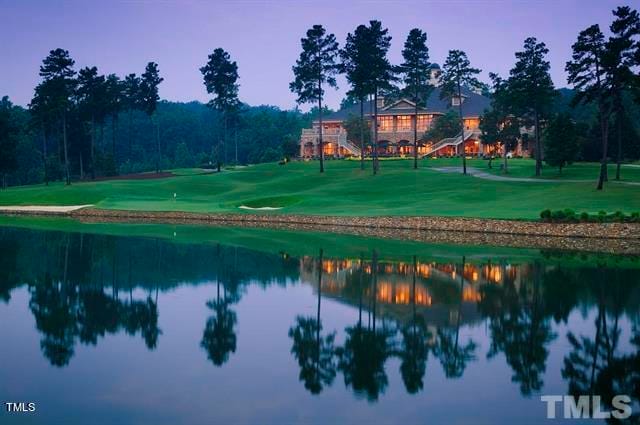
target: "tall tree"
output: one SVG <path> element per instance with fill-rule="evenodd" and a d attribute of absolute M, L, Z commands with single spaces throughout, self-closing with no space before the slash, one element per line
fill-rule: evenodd
<path fill-rule="evenodd" d="M 393 90 L 393 84 L 397 79 L 396 70 L 387 58 L 387 54 L 390 47 L 392 37 L 388 33 L 388 28 L 382 28 L 381 22 L 376 20 L 372 20 L 369 25 L 368 32 L 368 44 L 370 52 L 368 56 L 369 77 L 368 86 L 372 90 L 373 100 L 373 164 L 373 174 L 376 175 L 379 169 L 378 150 L 378 95 L 383 92 Z"/>
<path fill-rule="evenodd" d="M 312 103 L 317 102 L 319 117 L 319 133 L 320 173 L 324 172 L 324 158 L 322 104 L 325 92 L 323 86 L 337 87 L 335 76 L 340 70 L 338 59 L 339 51 L 337 42 L 333 34 L 327 34 L 325 28 L 321 25 L 315 25 L 306 32 L 306 37 L 301 39 L 302 50 L 298 59 L 292 69 L 295 77 L 289 86 L 291 91 L 296 94 L 298 103 Z"/>
<path fill-rule="evenodd" d="M 149 62 L 146 67 L 145 72 L 142 74 L 140 83 L 139 92 L 140 105 L 144 111 L 152 121 L 156 113 L 157 103 L 159 99 L 158 90 L 158 86 L 164 79 L 159 76 L 159 72 L 158 65 L 154 62 Z M 156 167 L 156 172 L 159 173 L 160 171 L 161 151 L 160 147 L 159 124 L 157 117 L 155 117 L 156 125 L 156 146 L 157 150 Z"/>
<path fill-rule="evenodd" d="M 204 80 L 204 84 L 208 93 L 214 96 L 208 105 L 222 113 L 224 133 L 223 131 L 222 153 L 224 162 L 227 162 L 227 131 L 231 116 L 237 108 L 239 103 L 238 96 L 238 70 L 237 63 L 231 60 L 229 53 L 221 48 L 216 48 L 213 53 L 208 56 L 208 61 L 206 65 L 200 68 Z M 218 171 L 220 168 L 220 161 L 218 157 Z"/>
<path fill-rule="evenodd" d="M 76 83 L 75 77 L 76 73 L 73 67 L 75 62 L 70 56 L 68 51 L 60 48 L 51 51 L 41 64 L 39 74 L 43 79 L 48 89 L 46 90 L 49 97 L 49 103 L 60 119 L 61 124 L 63 147 L 66 184 L 70 186 L 71 182 L 67 134 L 67 119 L 68 111 L 72 103 L 72 97 L 75 89 Z"/>
<path fill-rule="evenodd" d="M 123 82 L 123 104 L 128 113 L 128 152 L 129 160 L 131 160 L 132 150 L 132 133 L 133 111 L 140 108 L 140 102 L 141 98 L 140 91 L 141 82 L 140 78 L 133 73 L 126 76 Z"/>
<path fill-rule="evenodd" d="M 612 93 L 614 106 L 616 129 L 617 145 L 616 168 L 616 180 L 620 180 L 620 176 L 622 156 L 622 129 L 625 116 L 625 103 L 623 99 L 624 93 L 633 89 L 634 80 L 640 78 L 634 74 L 633 68 L 640 65 L 640 17 L 637 11 L 627 6 L 622 6 L 613 11 L 615 18 L 610 27 L 612 34 L 607 43 L 607 53 L 604 67 L 610 75 L 612 86 Z"/>
<path fill-rule="evenodd" d="M 124 90 L 125 86 L 123 81 L 115 74 L 110 74 L 106 76 L 105 85 L 105 112 L 110 116 L 111 124 L 111 154 L 114 166 L 116 162 L 116 144 L 119 115 L 123 108 L 125 100 L 124 97 Z"/>
<path fill-rule="evenodd" d="M 607 178 L 607 170 L 609 121 L 614 107 L 611 94 L 611 82 L 607 77 L 603 65 L 606 53 L 606 43 L 602 32 L 597 24 L 589 27 L 579 33 L 577 40 L 573 45 L 572 60 L 567 63 L 565 68 L 568 74 L 568 83 L 573 85 L 577 92 L 572 102 L 573 105 L 593 103 L 597 104 L 602 148 L 602 156 L 597 189 L 602 191 L 604 183 Z"/>
<path fill-rule="evenodd" d="M 418 108 L 424 105 L 429 95 L 433 88 L 429 83 L 430 79 L 430 71 L 431 65 L 429 61 L 429 51 L 426 44 L 427 38 L 427 34 L 420 29 L 414 28 L 409 33 L 403 49 L 402 54 L 404 61 L 400 67 L 405 85 L 404 91 L 414 103 L 413 127 L 414 133 L 414 169 L 418 168 L 418 144 L 417 126 Z"/>
<path fill-rule="evenodd" d="M 442 68 L 441 81 L 442 87 L 440 96 L 444 99 L 447 98 L 451 99 L 457 97 L 459 121 L 460 123 L 460 136 L 462 140 L 463 174 L 467 174 L 465 146 L 463 110 L 463 102 L 462 91 L 463 87 L 471 89 L 483 86 L 476 77 L 482 70 L 472 67 L 466 53 L 460 50 L 450 50 Z"/>
<path fill-rule="evenodd" d="M 90 68 L 86 67 L 82 69 L 78 72 L 78 84 L 76 94 L 79 106 L 81 111 L 88 119 L 90 123 L 90 148 L 91 176 L 95 180 L 96 172 L 95 149 L 96 142 L 95 140 L 96 134 L 96 122 L 100 117 L 104 110 L 105 92 L 105 77 L 102 75 L 98 75 L 98 71 L 95 66 Z M 80 150 L 80 162 L 83 163 L 82 152 Z"/>
<path fill-rule="evenodd" d="M 562 168 L 570 164 L 576 159 L 579 148 L 579 136 L 575 124 L 567 113 L 559 114 L 551 119 L 544 133 L 545 157 L 545 161 L 551 166 L 558 168 L 560 173 L 562 173 Z"/>
<path fill-rule="evenodd" d="M 49 93 L 49 87 L 52 85 L 45 81 L 37 85 L 34 91 L 34 96 L 29 104 L 29 108 L 32 117 L 36 124 L 40 129 L 42 140 L 42 162 L 45 186 L 49 184 L 49 172 L 48 135 L 55 120 L 55 110 L 51 104 L 52 98 Z"/>
<path fill-rule="evenodd" d="M 16 148 L 18 141 L 19 129 L 16 120 L 13 116 L 13 106 L 8 97 L 4 96 L 0 101 L 0 175 L 1 179 L 0 184 L 0 189 L 5 189 L 7 185 L 6 180 L 7 174 L 14 170 L 17 166 L 16 157 Z"/>
<path fill-rule="evenodd" d="M 347 80 L 352 87 L 347 93 L 347 99 L 357 99 L 360 105 L 360 122 L 357 126 L 359 134 L 361 155 L 360 162 L 361 170 L 364 170 L 364 163 L 365 147 L 367 144 L 368 125 L 365 120 L 364 115 L 364 104 L 368 96 L 373 91 L 369 86 L 370 79 L 369 74 L 370 70 L 368 60 L 370 53 L 368 38 L 368 28 L 364 25 L 359 25 L 354 32 L 347 35 L 345 46 L 340 52 L 342 63 L 342 71 L 345 75 Z"/>
<path fill-rule="evenodd" d="M 523 51 L 516 52 L 516 62 L 510 73 L 508 82 L 514 107 L 520 117 L 524 117 L 525 123 L 532 123 L 534 127 L 536 148 L 535 149 L 536 168 L 535 175 L 540 177 L 542 166 L 541 121 L 549 114 L 555 98 L 556 92 L 549 72 L 551 64 L 545 59 L 549 51 L 544 42 L 538 42 L 536 38 L 530 37 L 524 41 Z"/>
<path fill-rule="evenodd" d="M 512 107 L 508 82 L 499 77 L 497 74 L 489 73 L 492 80 L 493 89 L 491 105 L 491 109 L 484 112 L 480 120 L 481 140 L 484 145 L 501 145 L 503 149 L 503 155 L 504 163 L 503 170 L 506 174 L 508 170 L 508 152 L 514 148 L 517 144 L 518 140 L 521 136 L 519 123 L 512 113 Z M 489 162 L 489 168 L 493 168 L 491 166 L 493 155 L 491 155 Z"/>

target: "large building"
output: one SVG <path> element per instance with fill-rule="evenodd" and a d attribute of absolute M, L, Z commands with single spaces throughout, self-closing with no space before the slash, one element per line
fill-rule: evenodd
<path fill-rule="evenodd" d="M 441 99 L 441 88 L 435 87 L 426 103 L 426 108 L 418 108 L 417 124 L 418 142 L 418 155 L 423 156 L 454 156 L 464 154 L 471 156 L 492 155 L 497 148 L 492 145 L 482 145 L 479 127 L 481 114 L 490 107 L 490 98 L 467 89 L 463 89 L 461 99 L 457 96 Z M 390 102 L 383 97 L 378 97 L 378 156 L 413 156 L 414 120 L 415 103 L 404 98 Z M 323 148 L 325 157 L 341 158 L 352 156 L 360 156 L 359 140 L 349 140 L 343 124 L 350 116 L 360 117 L 360 105 L 357 104 L 326 116 L 323 120 Z M 465 130 L 463 135 L 440 140 L 425 140 L 423 136 L 430 129 L 437 119 L 452 109 L 456 112 L 461 101 Z M 315 120 L 311 128 L 302 130 L 300 142 L 300 157 L 305 158 L 315 158 L 320 155 L 319 142 L 319 121 Z M 373 119 L 373 102 L 367 102 L 364 107 L 366 119 L 371 123 Z M 520 142 L 512 154 L 519 155 L 528 155 Z M 365 147 L 365 155 L 371 155 L 373 146 L 369 145 Z"/>

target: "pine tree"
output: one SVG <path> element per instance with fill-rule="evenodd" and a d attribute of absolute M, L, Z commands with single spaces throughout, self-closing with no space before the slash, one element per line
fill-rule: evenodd
<path fill-rule="evenodd" d="M 426 100 L 433 89 L 429 83 L 430 73 L 429 51 L 426 44 L 427 38 L 427 34 L 419 29 L 415 28 L 410 31 L 404 46 L 402 53 L 404 61 L 400 67 L 405 84 L 404 91 L 414 103 L 413 127 L 414 131 L 414 169 L 418 169 L 418 145 L 417 126 L 418 108 L 425 106 Z"/>
<path fill-rule="evenodd" d="M 465 52 L 458 50 L 450 50 L 442 68 L 441 81 L 442 84 L 441 95 L 442 100 L 446 98 L 450 99 L 457 95 L 458 101 L 458 110 L 460 126 L 460 133 L 462 141 L 463 174 L 467 174 L 464 134 L 463 104 L 462 91 L 463 86 L 470 89 L 482 87 L 482 85 L 476 77 L 482 70 L 471 67 L 470 62 Z"/>
<path fill-rule="evenodd" d="M 640 16 L 636 10 L 631 10 L 627 5 L 613 11 L 615 18 L 610 27 L 612 34 L 607 43 L 607 53 L 603 63 L 605 70 L 609 73 L 611 78 L 616 128 L 617 145 L 616 168 L 616 180 L 620 180 L 622 153 L 622 132 L 623 122 L 626 113 L 624 99 L 624 93 L 633 90 L 634 80 L 639 78 L 633 72 L 634 67 L 640 65 Z"/>
<path fill-rule="evenodd" d="M 154 62 L 149 62 L 146 67 L 144 72 L 141 77 L 139 91 L 139 103 L 142 109 L 149 117 L 152 121 L 156 113 L 158 100 L 159 100 L 158 88 L 159 84 L 165 79 L 159 76 L 159 72 L 158 65 Z M 156 116 L 156 148 L 157 152 L 156 161 L 156 173 L 160 173 L 161 149 L 160 149 L 159 122 Z"/>
<path fill-rule="evenodd" d="M 368 95 L 373 91 L 369 85 L 371 79 L 369 76 L 370 68 L 368 65 L 368 59 L 370 53 L 368 38 L 368 27 L 364 25 L 359 25 L 354 32 L 347 35 L 345 46 L 340 52 L 342 62 L 341 69 L 352 88 L 347 93 L 347 99 L 351 98 L 356 99 L 360 105 L 360 119 L 361 123 L 357 126 L 359 130 L 361 157 L 360 166 L 364 171 L 365 140 L 371 138 L 366 136 L 367 126 L 364 116 L 364 103 Z"/>
<path fill-rule="evenodd" d="M 221 113 L 223 118 L 223 126 L 224 130 L 223 134 L 222 153 L 224 162 L 227 162 L 227 132 L 232 116 L 239 106 L 238 93 L 239 86 L 237 82 L 238 78 L 238 67 L 236 62 L 231 60 L 229 53 L 221 48 L 216 48 L 213 53 L 208 56 L 208 61 L 206 65 L 200 68 L 206 89 L 208 94 L 213 94 L 213 98 L 207 105 Z M 220 168 L 220 160 L 218 157 L 218 171 Z"/>
<path fill-rule="evenodd" d="M 306 32 L 306 37 L 301 39 L 302 50 L 298 59 L 292 69 L 295 77 L 289 86 L 291 91 L 296 94 L 298 103 L 312 103 L 317 102 L 319 118 L 319 142 L 320 172 L 324 173 L 324 154 L 322 113 L 323 109 L 324 85 L 331 87 L 337 87 L 335 76 L 340 70 L 338 59 L 339 51 L 338 44 L 333 34 L 326 34 L 325 28 L 321 25 L 315 25 Z"/>
<path fill-rule="evenodd" d="M 535 142 L 536 176 L 541 176 L 542 163 L 541 122 L 549 113 L 553 105 L 556 93 L 549 71 L 550 63 L 545 58 L 549 51 L 544 42 L 538 42 L 536 38 L 530 37 L 524 41 L 524 50 L 515 54 L 517 60 L 514 67 L 510 72 L 510 76 L 508 81 L 511 101 L 518 116 L 523 117 L 525 122 L 533 124 L 535 133 Z"/>
<path fill-rule="evenodd" d="M 69 109 L 72 104 L 72 97 L 74 93 L 76 84 L 75 75 L 77 74 L 73 68 L 75 62 L 70 56 L 68 51 L 63 49 L 58 48 L 50 52 L 41 65 L 39 75 L 42 77 L 47 89 L 44 91 L 48 98 L 47 103 L 54 113 L 60 118 L 63 141 L 64 164 L 65 170 L 66 184 L 70 186 L 71 182 L 69 160 L 67 129 L 67 118 Z"/>
<path fill-rule="evenodd" d="M 573 122 L 568 114 L 559 114 L 551 119 L 544 133 L 545 155 L 545 162 L 553 167 L 558 167 L 560 174 L 562 173 L 562 168 L 572 163 L 576 159 L 579 149 L 578 134 L 575 123 Z"/>
<path fill-rule="evenodd" d="M 76 94 L 81 113 L 88 118 L 90 125 L 90 148 L 91 176 L 94 180 L 96 176 L 95 146 L 96 144 L 95 138 L 96 134 L 96 123 L 103 111 L 105 98 L 105 77 L 102 75 L 98 75 L 98 71 L 95 66 L 90 68 L 88 67 L 81 69 L 78 74 L 78 85 Z M 83 152 L 80 152 L 81 157 Z"/>
<path fill-rule="evenodd" d="M 611 94 L 611 82 L 606 73 L 603 66 L 607 49 L 604 36 L 598 25 L 593 25 L 579 33 L 577 41 L 573 45 L 572 60 L 567 63 L 565 68 L 568 74 L 568 83 L 573 85 L 577 93 L 572 102 L 573 105 L 595 103 L 598 108 L 602 149 L 601 163 L 597 188 L 602 191 L 604 183 L 607 178 L 607 156 L 609 124 L 610 117 L 614 107 Z"/>

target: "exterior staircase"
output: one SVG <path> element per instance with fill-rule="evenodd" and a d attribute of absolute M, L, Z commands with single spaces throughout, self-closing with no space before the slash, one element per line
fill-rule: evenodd
<path fill-rule="evenodd" d="M 423 158 L 431 155 L 436 152 L 440 149 L 447 146 L 458 146 L 473 136 L 478 134 L 478 130 L 465 130 L 463 135 L 458 134 L 456 137 L 448 138 L 443 139 L 433 144 L 429 150 L 422 156 Z"/>
<path fill-rule="evenodd" d="M 353 156 L 360 156 L 361 152 L 360 148 L 355 145 L 347 140 L 346 138 L 346 134 L 345 133 L 344 137 L 339 137 L 338 141 L 338 145 L 350 151 Z"/>

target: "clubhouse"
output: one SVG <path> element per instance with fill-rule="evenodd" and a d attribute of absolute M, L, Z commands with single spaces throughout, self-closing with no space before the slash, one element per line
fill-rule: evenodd
<path fill-rule="evenodd" d="M 418 137 L 418 152 L 419 156 L 447 157 L 464 155 L 471 156 L 501 155 L 501 148 L 493 145 L 483 145 L 480 136 L 480 117 L 484 111 L 490 107 L 490 98 L 464 88 L 461 98 L 457 96 L 447 99 L 440 99 L 441 88 L 435 87 L 426 103 L 426 108 L 419 108 L 416 122 Z M 381 95 L 378 99 L 378 155 L 382 157 L 400 157 L 413 156 L 414 116 L 415 105 L 411 100 L 402 98 L 389 102 Z M 360 140 L 349 140 L 343 122 L 353 116 L 360 117 L 360 103 L 323 117 L 323 148 L 325 158 L 343 158 L 353 156 L 360 156 Z M 456 112 L 461 101 L 465 131 L 463 135 L 440 140 L 425 140 L 424 135 L 438 119 L 452 109 Z M 300 158 L 319 158 L 319 122 L 314 120 L 311 128 L 302 130 L 300 141 Z M 511 154 L 518 156 L 530 156 L 526 143 L 520 142 Z M 364 104 L 364 114 L 370 125 L 373 119 L 373 101 Z M 372 155 L 372 144 L 365 146 L 365 156 Z"/>

